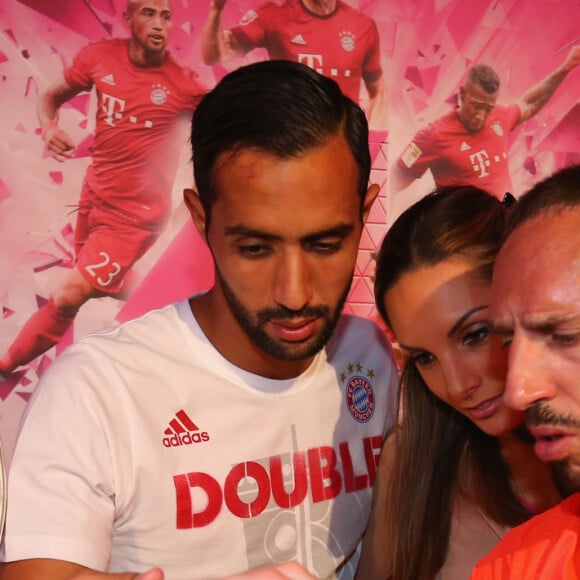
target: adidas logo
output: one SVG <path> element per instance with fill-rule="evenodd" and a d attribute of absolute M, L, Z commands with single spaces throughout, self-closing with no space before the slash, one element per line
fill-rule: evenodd
<path fill-rule="evenodd" d="M 208 433 L 204 431 L 200 431 L 196 424 L 190 418 L 184 410 L 181 410 L 176 413 L 174 418 L 169 423 L 169 427 L 164 432 L 165 436 L 162 440 L 164 446 L 168 448 L 205 442 L 209 441 L 210 438 Z"/>
<path fill-rule="evenodd" d="M 106 75 L 101 78 L 102 82 L 112 86 L 115 86 L 115 82 L 114 78 L 112 74 L 107 74 L 109 75 Z"/>
<path fill-rule="evenodd" d="M 460 151 L 467 151 L 471 149 L 470 145 L 463 141 L 460 147 Z"/>
<path fill-rule="evenodd" d="M 292 38 L 290 42 L 294 44 L 302 45 L 306 45 L 306 41 L 305 40 L 301 34 L 299 34 Z"/>

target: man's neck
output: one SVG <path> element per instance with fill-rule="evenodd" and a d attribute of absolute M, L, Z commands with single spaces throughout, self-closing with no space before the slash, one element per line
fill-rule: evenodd
<path fill-rule="evenodd" d="M 324 16 L 331 14 L 336 10 L 337 0 L 301 0 L 303 5 L 306 9 L 312 13 Z"/>
<path fill-rule="evenodd" d="M 143 50 L 143 48 L 132 40 L 129 40 L 129 59 L 133 65 L 143 68 L 158 67 L 162 65 L 166 57 L 166 51 L 164 50 L 160 52 L 150 52 Z"/>

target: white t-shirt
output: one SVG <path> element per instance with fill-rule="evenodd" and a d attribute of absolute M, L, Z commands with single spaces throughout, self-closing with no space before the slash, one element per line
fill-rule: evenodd
<path fill-rule="evenodd" d="M 99 570 L 140 572 L 157 565 L 165 570 L 167 580 L 213 578 L 285 560 L 297 560 L 319 578 L 334 577 L 336 571 L 355 550 L 367 520 L 373 481 L 383 434 L 394 423 L 396 412 L 397 371 L 383 334 L 371 321 L 343 316 L 331 341 L 302 375 L 290 380 L 270 380 L 241 370 L 224 359 L 204 335 L 193 316 L 186 300 L 119 326 L 84 337 L 57 359 L 43 378 L 31 402 L 17 443 L 9 477 L 9 501 L 2 559 L 51 558 L 70 561 Z M 353 577 L 357 558 L 350 558 L 338 577 Z"/>

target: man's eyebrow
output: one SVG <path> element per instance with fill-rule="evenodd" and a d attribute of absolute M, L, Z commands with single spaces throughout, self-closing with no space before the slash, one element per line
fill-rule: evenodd
<path fill-rule="evenodd" d="M 241 224 L 236 225 L 225 228 L 225 235 L 230 236 L 235 236 L 252 237 L 273 240 L 278 240 L 282 237 L 273 233 Z M 353 224 L 344 223 L 316 232 L 307 235 L 302 238 L 302 241 L 307 242 L 318 240 L 323 238 L 336 236 L 339 237 L 346 237 L 354 228 Z"/>
<path fill-rule="evenodd" d="M 557 314 L 551 313 L 531 315 L 523 318 L 521 323 L 524 328 L 531 330 L 548 332 L 552 331 L 560 325 L 576 319 L 580 319 L 580 313 L 576 312 L 569 312 L 565 313 L 559 313 Z"/>
<path fill-rule="evenodd" d="M 308 242 L 314 241 L 325 238 L 332 237 L 345 237 L 352 232 L 354 228 L 354 224 L 343 223 L 345 224 L 339 224 L 330 228 L 323 230 L 308 235 L 303 238 L 303 241 Z"/>
<path fill-rule="evenodd" d="M 533 331 L 542 332 L 551 332 L 561 324 L 577 319 L 580 320 L 580 314 L 576 312 L 561 314 L 538 314 L 526 316 L 519 322 L 523 328 Z M 513 325 L 511 322 L 499 320 L 490 320 L 490 329 L 494 334 L 505 335 L 513 333 Z"/>
<path fill-rule="evenodd" d="M 251 237 L 273 239 L 277 239 L 280 237 L 271 233 L 248 226 L 242 224 L 238 224 L 233 226 L 229 226 L 225 228 L 225 235 L 230 236 L 236 236 Z"/>

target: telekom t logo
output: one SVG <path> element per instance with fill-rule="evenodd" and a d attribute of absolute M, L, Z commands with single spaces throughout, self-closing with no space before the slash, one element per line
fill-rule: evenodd
<path fill-rule="evenodd" d="M 479 172 L 479 178 L 485 177 L 489 175 L 487 168 L 491 165 L 491 161 L 489 160 L 489 156 L 485 150 L 481 150 L 477 152 L 470 154 L 469 158 L 472 164 L 473 168 L 475 172 Z"/>
<path fill-rule="evenodd" d="M 319 72 L 322 70 L 323 62 L 322 55 L 318 54 L 312 54 L 298 53 L 298 62 L 304 64 L 313 69 Z"/>
<path fill-rule="evenodd" d="M 125 108 L 126 101 L 105 93 L 101 93 L 102 102 L 101 106 L 106 115 L 105 122 L 111 126 L 115 126 L 114 119 L 120 119 Z"/>

